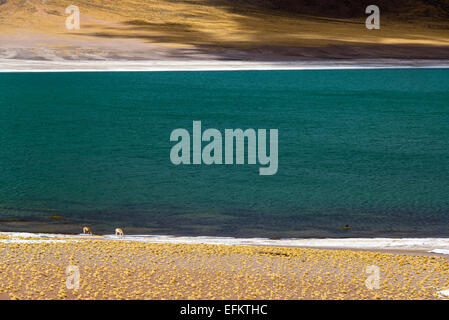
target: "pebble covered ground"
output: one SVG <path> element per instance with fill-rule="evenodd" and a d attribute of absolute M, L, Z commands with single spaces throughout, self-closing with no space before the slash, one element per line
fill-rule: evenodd
<path fill-rule="evenodd" d="M 437 292 L 449 288 L 449 261 L 443 257 L 342 250 L 308 249 L 279 247 L 176 244 L 159 244 L 131 241 L 83 239 L 66 239 L 61 242 L 23 237 L 14 237 L 13 243 L 10 236 L 0 236 L 0 299 L 437 299 L 442 297 Z M 372 287 L 373 266 L 379 271 L 378 289 Z M 76 284 L 76 270 L 79 270 L 79 289 L 73 288 Z"/>

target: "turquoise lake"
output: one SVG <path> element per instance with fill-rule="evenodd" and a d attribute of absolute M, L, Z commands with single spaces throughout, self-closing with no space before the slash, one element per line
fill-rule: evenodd
<path fill-rule="evenodd" d="M 380 69 L 372 70 L 169 72 L 31 73 L 0 73 L 0 231 L 80 232 L 82 226 L 89 225 L 95 232 L 112 233 L 115 227 L 121 227 L 128 233 L 254 237 L 350 237 L 369 236 L 410 237 L 449 236 L 449 69 Z M 276 175 L 259 176 L 259 165 L 173 165 L 170 160 L 170 133 L 177 128 L 187 128 L 191 133 L 193 120 L 201 120 L 203 128 L 279 129 L 279 168 Z M 342 230 L 345 225 L 351 226 L 351 230 Z"/>

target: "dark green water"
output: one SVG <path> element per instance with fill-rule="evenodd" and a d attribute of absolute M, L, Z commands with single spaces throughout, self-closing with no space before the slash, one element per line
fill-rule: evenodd
<path fill-rule="evenodd" d="M 118 225 L 131 233 L 237 236 L 243 237 L 392 236 L 449 236 L 449 69 L 392 70 L 278 71 L 124 73 L 64 73 L 0 74 L 0 231 L 13 230 L 78 232 L 81 225 L 89 225 L 96 231 L 111 232 Z M 192 130 L 192 120 L 201 120 L 204 128 L 262 128 L 279 130 L 279 170 L 275 176 L 258 175 L 259 165 L 207 165 L 174 166 L 170 161 L 170 132 L 177 127 Z M 351 224 L 352 230 L 342 231 L 341 226 Z M 64 216 L 60 220 L 49 216 Z"/>

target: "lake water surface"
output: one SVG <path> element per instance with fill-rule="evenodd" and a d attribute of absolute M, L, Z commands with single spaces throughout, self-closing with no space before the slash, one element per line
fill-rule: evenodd
<path fill-rule="evenodd" d="M 386 69 L 380 70 L 173 72 L 28 73 L 0 73 L 0 230 L 79 232 L 84 224 L 99 232 L 111 232 L 117 225 L 132 233 L 253 237 L 394 236 L 449 236 L 449 69 Z M 173 129 L 185 128 L 191 131 L 193 120 L 200 120 L 204 129 L 215 128 L 223 132 L 225 128 L 279 129 L 279 170 L 274 176 L 259 176 L 259 165 L 173 165 L 170 160 L 170 135 Z M 347 223 L 351 230 L 341 230 Z"/>

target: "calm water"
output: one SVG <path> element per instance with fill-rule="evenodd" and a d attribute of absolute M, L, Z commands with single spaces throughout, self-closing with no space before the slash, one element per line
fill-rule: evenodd
<path fill-rule="evenodd" d="M 130 233 L 237 236 L 243 237 L 380 236 L 449 236 L 449 69 L 408 70 L 267 71 L 215 72 L 0 74 L 0 231 L 13 230 L 78 232 L 81 225 L 90 225 L 94 231 L 111 233 L 114 227 L 120 226 Z M 204 128 L 275 128 L 279 129 L 279 170 L 275 176 L 259 176 L 258 165 L 174 166 L 170 161 L 170 132 L 176 128 L 186 128 L 191 132 L 193 120 L 201 120 Z M 353 227 L 348 232 L 340 228 L 347 224 Z"/>

